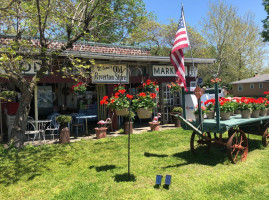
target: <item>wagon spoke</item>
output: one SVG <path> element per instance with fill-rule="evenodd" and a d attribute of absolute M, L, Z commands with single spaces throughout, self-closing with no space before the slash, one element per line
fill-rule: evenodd
<path fill-rule="evenodd" d="M 240 160 L 243 161 L 246 159 L 248 151 L 248 145 L 246 136 L 243 131 L 239 130 L 234 130 L 230 132 L 231 134 L 228 141 L 226 145 L 227 149 L 227 153 L 230 160 L 234 163 L 235 163 Z"/>

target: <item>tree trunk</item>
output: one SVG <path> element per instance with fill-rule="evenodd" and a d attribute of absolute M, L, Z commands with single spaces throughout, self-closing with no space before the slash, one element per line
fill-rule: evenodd
<path fill-rule="evenodd" d="M 28 116 L 29 114 L 31 101 L 33 96 L 33 91 L 32 91 L 28 88 L 23 89 L 25 90 L 21 90 L 21 96 L 18 109 L 16 115 L 15 121 L 13 127 L 11 131 L 11 135 L 10 139 L 9 144 L 13 144 L 15 147 L 20 149 L 23 146 L 25 138 L 25 131 L 27 123 Z"/>

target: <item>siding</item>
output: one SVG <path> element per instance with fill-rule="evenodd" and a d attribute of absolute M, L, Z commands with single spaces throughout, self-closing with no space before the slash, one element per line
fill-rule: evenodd
<path fill-rule="evenodd" d="M 263 88 L 259 88 L 259 83 L 254 83 L 254 87 L 252 90 L 250 87 L 250 83 L 243 83 L 243 91 L 238 91 L 238 84 L 233 84 L 232 87 L 233 95 L 236 96 L 242 97 L 243 96 L 258 97 L 265 96 L 264 93 L 265 91 L 269 91 L 269 82 L 263 82 Z"/>

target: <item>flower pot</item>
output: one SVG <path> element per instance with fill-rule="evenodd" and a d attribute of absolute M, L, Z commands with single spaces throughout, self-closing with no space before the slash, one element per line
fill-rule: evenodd
<path fill-rule="evenodd" d="M 259 115 L 262 116 L 267 116 L 267 109 L 263 110 L 261 110 Z"/>
<path fill-rule="evenodd" d="M 234 114 L 241 114 L 241 110 L 236 110 L 235 109 Z"/>
<path fill-rule="evenodd" d="M 116 110 L 116 114 L 119 116 L 127 116 L 128 114 L 128 108 L 122 108 L 124 109 L 120 109 Z"/>
<path fill-rule="evenodd" d="M 214 119 L 215 115 L 215 111 L 210 111 L 206 114 L 208 119 Z"/>
<path fill-rule="evenodd" d="M 152 111 L 144 108 L 138 108 L 137 113 L 137 114 L 140 119 L 145 119 L 153 117 L 152 116 Z"/>
<path fill-rule="evenodd" d="M 260 113 L 260 110 L 253 110 L 252 114 L 251 115 L 252 118 L 258 118 Z"/>
<path fill-rule="evenodd" d="M 70 143 L 70 131 L 68 127 L 66 126 L 62 126 L 61 124 L 60 128 L 59 141 L 60 144 L 69 143 Z"/>
<path fill-rule="evenodd" d="M 160 122 L 154 123 L 153 122 L 149 122 L 151 130 L 152 131 L 159 131 Z"/>
<path fill-rule="evenodd" d="M 86 91 L 77 91 L 77 94 L 80 95 L 85 95 Z"/>
<path fill-rule="evenodd" d="M 242 111 L 241 112 L 241 117 L 247 119 L 251 117 L 251 111 L 249 110 L 244 110 Z"/>
<path fill-rule="evenodd" d="M 181 127 L 181 122 L 179 118 L 175 117 L 174 118 L 175 127 Z"/>
<path fill-rule="evenodd" d="M 195 115 L 195 118 L 198 123 L 199 121 L 199 115 Z M 205 121 L 204 120 L 204 115 L 202 115 L 201 122 Z"/>
<path fill-rule="evenodd" d="M 107 129 L 106 127 L 102 127 L 100 128 L 95 128 L 95 132 L 97 140 L 98 139 L 105 138 L 106 137 Z"/>
<path fill-rule="evenodd" d="M 230 118 L 230 112 L 226 112 L 222 111 L 220 113 L 221 120 L 229 120 Z"/>
<path fill-rule="evenodd" d="M 126 134 L 128 134 L 131 133 L 129 134 L 133 133 L 133 122 L 128 123 L 130 122 L 125 122 L 124 127 L 124 133 Z"/>
<path fill-rule="evenodd" d="M 175 123 L 175 127 L 181 127 L 181 122 L 179 118 L 174 115 L 181 115 L 181 113 L 174 112 L 169 114 L 173 117 L 173 122 Z"/>

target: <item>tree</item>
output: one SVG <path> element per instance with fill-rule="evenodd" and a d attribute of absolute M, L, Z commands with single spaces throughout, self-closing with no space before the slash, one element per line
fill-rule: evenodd
<path fill-rule="evenodd" d="M 224 83 L 227 84 L 233 81 L 248 77 L 253 74 L 254 71 L 259 71 L 262 65 L 261 61 L 264 54 L 262 41 L 259 35 L 258 27 L 253 20 L 253 15 L 249 13 L 242 17 L 238 16 L 236 8 L 220 1 L 217 3 L 211 3 L 209 6 L 210 8 L 206 18 L 203 19 L 203 32 L 210 44 L 215 48 L 217 61 L 214 72 L 211 75 L 221 77 Z"/>
<path fill-rule="evenodd" d="M 262 19 L 263 25 L 264 30 L 262 32 L 262 36 L 264 40 L 264 42 L 268 42 L 269 40 L 269 0 L 263 0 L 263 4 L 264 8 L 267 13 L 267 17 L 263 20 Z"/>
<path fill-rule="evenodd" d="M 52 65 L 58 58 L 60 53 L 69 48 L 77 41 L 81 39 L 93 39 L 96 41 L 106 41 L 121 42 L 124 35 L 128 35 L 131 30 L 136 27 L 137 23 L 144 18 L 144 6 L 141 0 L 136 1 L 132 0 L 127 1 L 121 0 L 38 0 L 27 0 L 23 1 L 17 0 L 0 0 L 0 27 L 2 33 L 14 34 L 14 41 L 10 43 L 8 47 L 2 49 L 2 53 L 0 59 L 1 76 L 6 78 L 18 88 L 21 94 L 21 97 L 14 125 L 11 132 L 12 143 L 19 148 L 23 145 L 26 124 L 34 89 L 37 83 L 52 66 Z M 22 64 L 30 62 L 33 58 L 37 58 L 42 61 L 40 68 L 30 81 L 24 79 L 23 74 L 24 69 Z M 73 72 L 72 68 L 77 68 L 81 75 L 85 75 L 84 71 L 89 67 L 89 64 L 78 59 L 70 58 L 70 62 L 68 66 L 62 67 L 61 70 L 65 77 Z M 64 45 L 57 49 L 48 49 L 50 42 L 49 38 L 53 40 L 63 38 L 67 40 Z M 33 44 L 32 40 L 23 40 L 24 36 L 38 37 L 39 41 L 38 45 Z"/>

